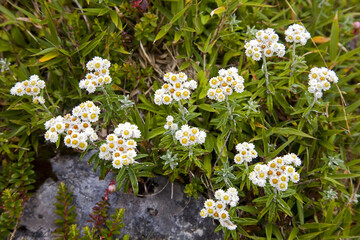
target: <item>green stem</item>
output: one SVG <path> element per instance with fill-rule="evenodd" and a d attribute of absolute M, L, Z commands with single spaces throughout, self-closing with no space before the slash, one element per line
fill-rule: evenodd
<path fill-rule="evenodd" d="M 228 110 L 230 115 L 230 119 L 233 120 L 232 111 L 230 107 L 230 105 L 228 101 L 228 97 L 226 95 L 225 101 L 226 99 L 227 109 Z"/>
<path fill-rule="evenodd" d="M 310 109 L 306 115 L 304 116 L 305 118 L 309 115 L 312 110 L 312 109 L 314 106 L 316 102 L 317 98 L 316 99 L 315 95 L 312 103 L 310 107 Z"/>
<path fill-rule="evenodd" d="M 270 91 L 268 86 L 269 84 L 269 74 L 267 68 L 266 56 L 265 56 L 263 52 L 262 56 L 263 60 L 263 70 L 265 75 L 266 81 L 267 92 L 268 94 L 272 92 Z"/>
<path fill-rule="evenodd" d="M 46 111 L 47 112 L 53 117 L 55 117 L 46 106 L 45 104 L 41 103 L 40 103 Z"/>
<path fill-rule="evenodd" d="M 184 106 L 182 105 L 181 101 L 178 101 L 179 109 L 182 115 L 183 120 L 186 122 L 185 113 L 186 115 L 186 110 Z"/>
<path fill-rule="evenodd" d="M 293 76 L 295 70 L 295 66 L 296 50 L 296 44 L 294 41 L 293 48 L 292 57 L 291 72 L 290 76 Z"/>
<path fill-rule="evenodd" d="M 111 100 L 110 102 L 110 97 L 105 88 L 103 87 L 105 86 L 101 86 L 102 91 L 103 91 L 106 96 L 107 103 L 110 109 L 112 110 L 112 105 L 110 104 Z"/>

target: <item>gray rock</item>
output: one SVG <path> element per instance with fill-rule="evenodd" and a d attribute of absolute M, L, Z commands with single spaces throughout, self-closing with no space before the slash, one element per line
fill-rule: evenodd
<path fill-rule="evenodd" d="M 203 219 L 199 216 L 199 212 L 203 206 L 204 198 L 200 196 L 197 200 L 187 198 L 183 191 L 184 187 L 176 183 L 174 184 L 169 183 L 165 177 L 158 176 L 152 180 L 155 186 L 154 193 L 144 197 L 136 197 L 132 194 L 128 194 L 121 192 L 115 192 L 109 196 L 111 205 L 110 211 L 111 215 L 115 212 L 114 208 L 125 208 L 125 213 L 124 222 L 125 226 L 120 233 L 130 235 L 130 239 L 179 239 L 183 240 L 192 239 L 222 239 L 221 234 L 213 234 L 217 224 L 210 218 Z M 77 221 L 78 226 L 82 228 L 87 225 L 92 226 L 87 221 L 94 205 L 104 196 L 105 190 L 114 174 L 108 174 L 105 180 L 99 180 L 99 174 L 93 172 L 92 167 L 87 164 L 87 159 L 95 152 L 91 152 L 81 161 L 78 160 L 78 156 L 58 156 L 50 160 L 54 172 L 59 180 L 59 182 L 55 182 L 49 178 L 45 182 L 25 205 L 20 227 L 17 233 L 16 239 L 54 239 L 52 232 L 56 229 L 55 220 L 58 216 L 54 214 L 57 190 L 60 182 L 65 182 L 69 190 L 73 192 L 74 200 L 73 202 L 76 207 Z"/>

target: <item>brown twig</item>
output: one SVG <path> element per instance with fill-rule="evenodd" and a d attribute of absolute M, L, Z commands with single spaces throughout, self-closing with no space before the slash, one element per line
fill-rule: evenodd
<path fill-rule="evenodd" d="M 169 179 L 168 181 L 162 189 L 155 193 L 143 195 L 142 194 L 138 194 L 138 196 L 143 197 L 147 197 L 154 196 L 160 193 L 166 188 L 169 183 Z"/>
<path fill-rule="evenodd" d="M 86 16 L 85 14 L 84 16 L 84 12 L 81 5 L 79 4 L 78 0 L 74 0 L 75 4 L 77 5 L 80 10 L 80 12 L 81 12 L 85 22 L 86 22 L 86 23 L 88 30 L 89 32 L 90 30 L 90 25 Z"/>

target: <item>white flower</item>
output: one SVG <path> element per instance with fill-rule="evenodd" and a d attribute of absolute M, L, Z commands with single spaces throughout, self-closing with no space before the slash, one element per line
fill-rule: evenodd
<path fill-rule="evenodd" d="M 35 75 L 33 75 L 28 79 L 30 80 L 25 80 L 21 82 L 16 83 L 11 89 L 10 92 L 13 95 L 19 96 L 23 96 L 24 94 L 32 96 L 36 96 L 40 94 L 40 90 L 44 88 L 45 86 L 45 82 L 42 80 L 40 80 L 39 76 Z"/>
<path fill-rule="evenodd" d="M 256 153 L 255 146 L 251 143 L 244 142 L 242 143 L 237 144 L 236 149 L 239 153 L 235 155 L 234 161 L 236 162 L 234 163 L 240 164 L 244 162 L 244 161 L 249 162 L 250 162 L 258 156 L 257 151 Z"/>
<path fill-rule="evenodd" d="M 221 196 L 225 193 L 222 189 L 218 189 L 220 190 L 215 191 L 215 198 L 219 200 L 223 197 Z"/>
<path fill-rule="evenodd" d="M 173 121 L 174 120 L 173 116 L 169 115 L 168 117 L 167 115 L 166 121 Z"/>
<path fill-rule="evenodd" d="M 317 99 L 322 97 L 323 93 L 323 91 L 327 91 L 331 86 L 330 82 L 332 82 L 337 83 L 338 79 L 335 72 L 324 67 L 320 68 L 315 67 L 311 69 L 309 76 L 309 85 L 308 92 L 313 93 L 315 98 Z"/>
<path fill-rule="evenodd" d="M 213 206 L 215 206 L 215 202 L 213 200 L 209 199 L 207 200 L 206 200 L 204 204 L 205 208 L 215 207 Z"/>
<path fill-rule="evenodd" d="M 37 96 L 39 97 L 34 97 L 33 99 L 33 103 L 38 104 L 38 103 L 43 104 L 45 103 L 45 99 L 41 96 Z"/>
<path fill-rule="evenodd" d="M 79 87 L 83 89 L 84 88 L 90 93 L 91 93 L 95 92 L 96 88 L 104 86 L 104 84 L 108 84 L 111 83 L 112 79 L 109 75 L 109 68 L 111 64 L 109 60 L 100 58 L 101 57 L 95 57 L 90 61 L 88 62 L 86 66 L 89 71 L 94 71 L 87 74 L 86 73 L 85 79 L 81 80 L 79 83 Z"/>
<path fill-rule="evenodd" d="M 49 136 L 49 138 L 50 142 L 55 143 L 57 142 L 59 136 L 58 135 L 56 132 L 51 132 Z"/>
<path fill-rule="evenodd" d="M 206 218 L 208 215 L 207 210 L 204 208 L 200 211 L 200 215 L 202 218 Z"/>
<path fill-rule="evenodd" d="M 225 100 L 225 96 L 230 96 L 235 91 L 239 93 L 243 92 L 244 90 L 244 78 L 238 75 L 238 72 L 237 68 L 232 67 L 227 70 L 223 69 L 222 69 L 218 71 L 219 76 L 211 78 L 209 81 L 209 84 L 211 88 L 208 90 L 207 95 L 210 99 L 215 99 L 220 102 Z"/>
<path fill-rule="evenodd" d="M 291 42 L 300 43 L 301 45 L 305 45 L 306 43 L 311 37 L 310 33 L 302 26 L 298 24 L 293 24 L 292 26 L 291 24 L 285 32 L 285 40 L 288 42 L 293 43 Z"/>
<path fill-rule="evenodd" d="M 232 230 L 236 229 L 236 225 L 232 223 L 230 217 L 228 208 L 236 206 L 239 200 L 239 198 L 237 194 L 237 190 L 234 188 L 230 188 L 225 192 L 224 190 L 220 189 L 216 191 L 215 192 L 215 198 L 217 199 L 216 203 L 215 201 L 211 199 L 207 199 L 204 203 L 204 207 L 200 212 L 200 216 L 203 218 L 208 217 L 212 217 L 212 218 L 220 221 L 220 224 L 224 227 L 229 228 L 227 229 Z"/>
<path fill-rule="evenodd" d="M 280 57 L 284 56 L 285 52 L 285 47 L 281 44 L 278 43 L 279 38 L 278 36 L 273 29 L 269 28 L 265 30 L 259 30 L 256 34 L 256 38 L 245 44 L 245 52 L 247 57 L 252 57 L 255 61 L 259 61 L 261 58 L 263 53 L 266 57 L 272 57 L 270 56 L 276 55 Z"/>
<path fill-rule="evenodd" d="M 204 143 L 206 138 L 206 134 L 204 131 L 200 131 L 198 128 L 194 127 L 195 128 L 191 128 L 186 124 L 182 126 L 180 130 L 176 131 L 175 134 L 176 139 L 184 146 L 189 146 L 197 144 L 202 144 Z"/>
<path fill-rule="evenodd" d="M 122 165 L 123 165 L 121 160 L 119 159 L 113 159 L 112 164 L 114 168 L 118 169 L 122 167 Z"/>
<path fill-rule="evenodd" d="M 155 93 L 154 100 L 155 104 L 160 105 L 164 104 L 167 105 L 171 104 L 174 100 L 179 101 L 183 99 L 189 99 L 191 95 L 191 90 L 195 90 L 197 87 L 197 82 L 193 80 L 189 81 L 187 75 L 181 71 L 179 74 L 176 74 L 169 72 L 164 75 L 163 79 L 166 83 L 162 85 L 161 89 L 156 90 Z"/>
<path fill-rule="evenodd" d="M 266 180 L 268 179 L 271 186 L 272 186 L 280 191 L 284 191 L 288 188 L 288 184 L 289 180 L 295 183 L 299 182 L 300 176 L 296 171 L 294 167 L 289 164 L 292 164 L 298 166 L 301 164 L 301 160 L 297 156 L 296 154 L 292 153 L 282 156 L 284 157 L 278 157 L 270 161 L 267 165 L 261 164 L 257 164 L 254 169 L 254 171 L 250 173 L 249 178 L 253 184 L 262 187 L 266 186 Z"/>

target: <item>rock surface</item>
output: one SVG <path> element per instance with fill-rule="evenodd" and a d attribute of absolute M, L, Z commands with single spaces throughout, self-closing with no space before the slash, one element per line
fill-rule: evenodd
<path fill-rule="evenodd" d="M 121 231 L 121 233 L 130 235 L 130 239 L 179 239 L 183 240 L 192 239 L 222 239 L 221 235 L 213 233 L 217 225 L 209 218 L 204 219 L 200 218 L 199 213 L 203 205 L 204 200 L 203 196 L 196 200 L 187 198 L 183 191 L 183 186 L 176 184 L 170 185 L 165 177 L 157 177 L 151 180 L 154 182 L 154 193 L 144 197 L 136 197 L 132 194 L 128 194 L 121 192 L 116 192 L 109 196 L 111 205 L 110 214 L 114 213 L 116 208 L 125 208 L 125 213 L 124 222 L 125 226 Z M 54 239 L 52 232 L 56 229 L 55 220 L 58 216 L 54 214 L 57 190 L 60 182 L 64 182 L 73 194 L 74 198 L 73 203 L 76 207 L 77 219 L 77 223 L 82 229 L 86 224 L 92 224 L 87 222 L 93 206 L 100 200 L 113 176 L 109 173 L 105 180 L 99 180 L 99 174 L 93 172 L 92 167 L 87 164 L 87 160 L 93 152 L 91 152 L 81 161 L 78 160 L 78 156 L 58 156 L 50 160 L 53 171 L 60 181 L 56 182 L 49 178 L 45 182 L 25 205 L 20 227 L 16 235 L 16 239 Z M 171 200 L 171 193 L 173 197 Z"/>

